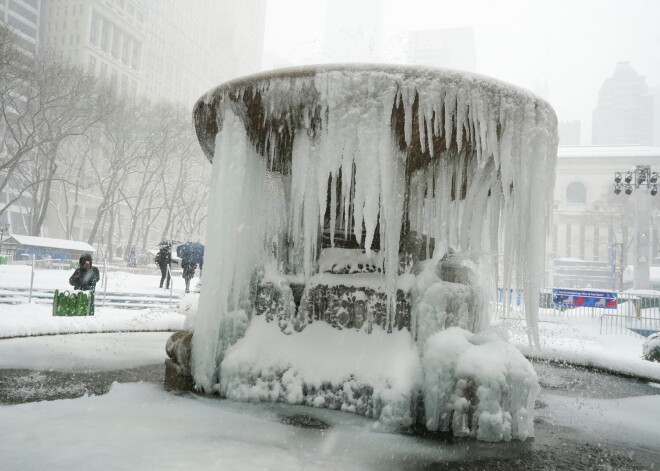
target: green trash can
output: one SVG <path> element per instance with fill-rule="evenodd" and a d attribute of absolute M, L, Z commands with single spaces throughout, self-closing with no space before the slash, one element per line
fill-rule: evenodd
<path fill-rule="evenodd" d="M 52 316 L 85 316 L 90 315 L 90 306 L 93 301 L 93 297 L 82 291 L 75 293 L 71 293 L 68 291 L 63 291 L 55 290 L 54 294 Z"/>
<path fill-rule="evenodd" d="M 6 256 L 1 256 L 0 254 L 0 265 L 8 264 L 8 257 Z"/>

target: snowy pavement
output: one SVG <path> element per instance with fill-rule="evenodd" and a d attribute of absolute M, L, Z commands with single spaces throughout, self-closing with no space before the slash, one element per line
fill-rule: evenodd
<path fill-rule="evenodd" d="M 529 358 L 550 360 L 597 368 L 608 372 L 640 377 L 660 382 L 660 364 L 642 359 L 644 337 L 629 331 L 616 334 L 600 334 L 599 317 L 578 316 L 574 317 L 548 316 L 541 310 L 542 317 L 539 323 L 539 333 L 541 341 L 540 351 L 529 347 L 524 321 L 518 320 L 496 321 L 494 327 L 514 344 Z"/>
<path fill-rule="evenodd" d="M 0 467 L 3 471 L 112 470 L 189 470 L 214 469 L 241 470 L 399 470 L 435 467 L 442 469 L 532 469 L 587 470 L 601 464 L 606 469 L 650 469 L 660 456 L 660 387 L 614 377 L 547 365 L 538 369 L 543 390 L 537 402 L 536 438 L 525 442 L 491 443 L 451 439 L 441 435 L 406 435 L 390 433 L 379 428 L 372 420 L 339 411 L 278 404 L 248 404 L 191 394 L 173 394 L 165 391 L 156 376 L 145 374 L 149 382 L 125 378 L 108 386 L 109 391 L 96 392 L 85 382 L 92 379 L 81 371 L 96 372 L 109 378 L 120 369 L 140 368 L 161 373 L 166 333 L 118 333 L 0 340 L 0 386 L 10 381 L 21 387 L 22 394 L 48 394 L 43 388 L 49 374 L 59 373 L 68 390 L 58 392 L 69 398 L 0 406 Z"/>

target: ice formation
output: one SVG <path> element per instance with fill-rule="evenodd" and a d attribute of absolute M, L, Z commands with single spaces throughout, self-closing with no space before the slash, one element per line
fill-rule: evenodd
<path fill-rule="evenodd" d="M 424 374 L 424 397 L 426 425 L 429 430 L 452 431 L 455 436 L 472 436 L 484 441 L 508 441 L 512 439 L 523 439 L 533 436 L 533 415 L 535 399 L 539 389 L 536 373 L 530 364 L 516 348 L 493 335 L 474 334 L 455 326 L 435 334 L 428 339 L 422 358 Z"/>
<path fill-rule="evenodd" d="M 287 265 L 284 271 L 301 274 L 307 281 L 314 274 L 321 229 L 326 226 L 332 243 L 338 232 L 352 233 L 368 253 L 378 235 L 385 287 L 390 305 L 394 303 L 399 265 L 401 227 L 435 241 L 435 259 L 443 255 L 438 247 L 451 248 L 493 267 L 490 284 L 524 289 L 530 341 L 537 344 L 537 293 L 542 281 L 545 237 L 554 175 L 557 140 L 555 112 L 545 102 L 522 90 L 485 77 L 443 70 L 360 65 L 356 66 L 325 66 L 270 72 L 226 84 L 210 92 L 198 102 L 195 117 L 199 139 L 208 157 L 214 161 L 207 233 L 208 248 L 204 273 L 206 286 L 201 295 L 193 343 L 193 371 L 197 386 L 209 391 L 218 380 L 218 372 L 225 350 L 243 333 L 243 317 L 231 313 L 246 308 L 253 268 L 271 258 Z"/>
<path fill-rule="evenodd" d="M 382 330 L 369 334 L 357 331 L 340 331 L 322 322 L 311 324 L 299 334 L 287 336 L 280 334 L 277 324 L 266 322 L 263 315 L 254 318 L 244 338 L 240 339 L 228 352 L 222 364 L 222 378 L 217 388 L 222 395 L 233 400 L 257 402 L 261 401 L 280 402 L 336 409 L 352 412 L 376 419 L 387 425 L 403 428 L 414 423 L 418 391 L 421 390 L 421 366 L 417 351 L 406 330 L 388 334 Z"/>
<path fill-rule="evenodd" d="M 213 165 L 203 289 L 194 323 L 191 368 L 196 388 L 241 400 L 266 400 L 340 408 L 378 418 L 381 422 L 406 426 L 420 420 L 419 397 L 423 397 L 428 429 L 447 430 L 449 421 L 455 435 L 470 435 L 486 441 L 533 436 L 532 409 L 537 387 L 533 368 L 505 344 L 477 334 L 488 322 L 487 297 L 496 293 L 495 286 L 524 290 L 530 344 L 537 344 L 537 294 L 541 285 L 557 144 L 556 117 L 548 104 L 526 92 L 488 78 L 445 70 L 344 64 L 277 71 L 233 81 L 207 93 L 196 105 L 195 122 L 200 144 Z"/>

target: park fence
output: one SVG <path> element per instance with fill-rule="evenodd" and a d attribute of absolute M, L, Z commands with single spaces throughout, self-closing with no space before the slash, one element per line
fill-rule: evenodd
<path fill-rule="evenodd" d="M 599 320 L 600 334 L 623 334 L 647 336 L 654 332 L 660 331 L 660 294 L 641 292 L 613 292 L 616 296 L 616 305 L 610 308 L 596 307 L 595 305 L 573 306 L 558 303 L 553 295 L 553 289 L 542 289 L 539 295 L 539 317 L 541 321 L 562 318 L 583 319 L 590 318 Z M 499 289 L 496 301 L 493 306 L 495 318 L 502 320 L 525 319 L 525 308 L 522 294 L 522 290 L 505 290 Z"/>

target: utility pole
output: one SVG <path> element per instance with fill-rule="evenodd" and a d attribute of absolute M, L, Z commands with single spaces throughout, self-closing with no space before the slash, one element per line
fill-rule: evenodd
<path fill-rule="evenodd" d="M 657 195 L 659 175 L 657 171 L 652 171 L 650 165 L 637 165 L 634 171 L 625 172 L 625 177 L 621 176 L 623 172 L 615 172 L 614 184 L 614 194 L 619 195 L 623 189 L 626 195 L 631 195 L 635 190 L 634 203 L 634 219 L 635 223 L 634 230 L 634 272 L 633 289 L 650 289 L 650 264 L 652 259 L 650 251 L 650 209 L 651 197 Z"/>

